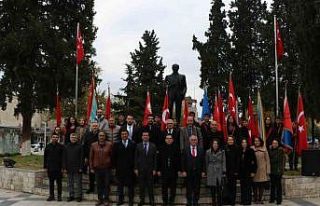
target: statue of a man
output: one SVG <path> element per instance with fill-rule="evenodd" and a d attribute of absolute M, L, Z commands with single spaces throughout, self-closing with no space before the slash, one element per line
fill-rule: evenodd
<path fill-rule="evenodd" d="M 171 117 L 172 119 L 176 118 L 177 121 L 180 122 L 181 108 L 183 98 L 184 99 L 187 89 L 186 79 L 185 75 L 179 74 L 178 72 L 179 68 L 179 64 L 174 64 L 173 63 L 172 68 L 173 73 L 165 77 L 165 81 L 168 87 L 169 105 L 170 115 L 174 114 L 172 113 L 173 105 L 175 105 L 176 113 L 176 117 Z"/>

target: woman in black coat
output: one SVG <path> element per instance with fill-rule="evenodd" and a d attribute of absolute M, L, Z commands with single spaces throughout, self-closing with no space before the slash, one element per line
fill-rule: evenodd
<path fill-rule="evenodd" d="M 240 158 L 239 169 L 239 174 L 241 190 L 241 205 L 251 205 L 252 197 L 252 179 L 256 172 L 257 168 L 257 162 L 253 149 L 250 148 L 246 139 L 241 140 L 241 147 L 239 153 Z"/>
<path fill-rule="evenodd" d="M 224 204 L 233 205 L 235 205 L 236 195 L 236 186 L 237 178 L 239 170 L 239 150 L 237 146 L 235 144 L 235 140 L 233 136 L 228 136 L 227 143 L 227 145 L 225 149 L 226 161 L 226 170 L 227 184 L 226 183 L 227 190 L 227 194 L 224 194 Z"/>

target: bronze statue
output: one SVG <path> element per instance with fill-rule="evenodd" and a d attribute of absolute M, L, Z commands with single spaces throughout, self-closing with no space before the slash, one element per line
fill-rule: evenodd
<path fill-rule="evenodd" d="M 175 105 L 176 113 L 176 117 L 171 117 L 172 119 L 176 119 L 179 123 L 180 121 L 182 100 L 184 99 L 187 89 L 186 79 L 185 75 L 179 74 L 178 72 L 179 68 L 179 64 L 174 64 L 173 63 L 172 68 L 173 73 L 165 77 L 165 81 L 167 85 L 168 88 L 169 104 L 170 115 L 174 114 L 172 113 L 173 105 Z"/>

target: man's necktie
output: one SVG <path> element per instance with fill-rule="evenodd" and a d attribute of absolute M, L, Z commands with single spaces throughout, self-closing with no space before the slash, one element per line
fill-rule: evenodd
<path fill-rule="evenodd" d="M 144 143 L 144 149 L 146 156 L 147 154 L 147 143 Z"/>
<path fill-rule="evenodd" d="M 192 147 L 192 156 L 195 157 L 196 157 L 195 148 L 196 147 Z"/>

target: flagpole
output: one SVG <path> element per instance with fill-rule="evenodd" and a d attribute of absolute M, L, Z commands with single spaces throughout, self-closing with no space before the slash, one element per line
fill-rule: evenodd
<path fill-rule="evenodd" d="M 78 104 L 77 106 L 78 100 L 78 63 L 76 59 L 76 72 L 75 87 L 75 118 L 77 118 L 78 114 Z M 79 32 L 80 28 L 79 21 L 77 24 L 77 29 L 76 36 L 78 37 Z"/>
<path fill-rule="evenodd" d="M 275 70 L 276 86 L 276 115 L 278 118 L 279 114 L 279 97 L 277 96 L 279 96 L 278 79 L 278 67 L 277 50 L 277 38 L 276 23 L 277 23 L 276 20 L 276 15 L 274 15 L 274 42 L 275 58 Z"/>

